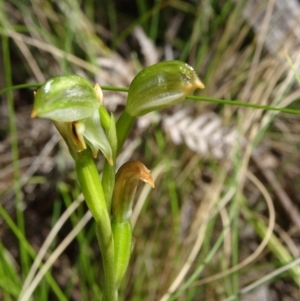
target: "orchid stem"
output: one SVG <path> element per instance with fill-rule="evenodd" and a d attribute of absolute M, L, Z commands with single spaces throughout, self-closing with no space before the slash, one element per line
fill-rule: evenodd
<path fill-rule="evenodd" d="M 125 141 L 126 140 L 133 125 L 136 119 L 137 118 L 130 115 L 124 110 L 120 117 L 119 118 L 116 124 L 116 128 L 117 134 L 118 144 L 117 153 L 118 155 L 121 151 Z"/>
<path fill-rule="evenodd" d="M 104 296 L 103 301 L 117 301 L 117 292 L 115 284 L 114 265 L 114 243 L 112 233 L 110 218 L 107 208 L 103 191 L 96 165 L 92 156 L 90 149 L 88 149 L 81 152 L 76 153 L 73 157 L 76 163 L 76 170 L 79 182 L 86 202 L 97 224 L 96 230 L 99 244 L 102 256 L 102 261 L 104 273 Z"/>

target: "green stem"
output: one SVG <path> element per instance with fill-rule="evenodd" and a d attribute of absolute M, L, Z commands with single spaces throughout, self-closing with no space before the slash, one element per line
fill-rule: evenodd
<path fill-rule="evenodd" d="M 269 111 L 277 111 L 283 113 L 293 114 L 296 115 L 300 115 L 300 110 L 290 109 L 292 108 L 277 107 L 258 104 L 241 102 L 242 101 L 230 100 L 218 99 L 214 98 L 199 96 L 188 95 L 186 98 L 191 100 L 208 102 L 215 103 L 223 105 L 230 105 L 249 108 L 258 109 Z"/>
<path fill-rule="evenodd" d="M 117 293 L 115 278 L 114 269 L 114 243 L 110 224 L 110 220 L 108 220 L 108 224 L 110 228 L 110 231 L 106 231 L 106 227 L 103 227 L 103 223 L 97 223 L 96 230 L 98 240 L 102 256 L 102 263 L 104 275 L 104 294 L 103 301 L 117 301 L 118 298 Z"/>
<path fill-rule="evenodd" d="M 87 204 L 97 224 L 96 230 L 99 244 L 102 256 L 102 260 L 105 279 L 104 280 L 104 296 L 103 301 L 117 301 L 117 293 L 115 285 L 114 266 L 114 245 L 110 221 L 110 217 L 107 209 L 104 195 L 98 172 L 90 150 L 88 149 L 75 154 L 73 152 L 73 157 L 76 163 L 76 170 L 79 182 Z"/>
<path fill-rule="evenodd" d="M 98 172 L 93 158 L 91 153 L 89 149 L 77 153 L 74 157 L 76 165 L 76 170 L 79 182 L 88 207 L 96 221 L 99 222 L 103 217 L 103 211 L 106 211 L 106 205 Z"/>
<path fill-rule="evenodd" d="M 198 101 L 201 101 L 215 103 L 222 105 L 228 105 L 258 109 L 269 111 L 277 111 L 283 113 L 291 114 L 296 115 L 300 115 L 300 110 L 289 108 L 270 106 L 243 102 L 234 100 L 227 100 L 201 96 L 187 95 L 186 99 Z M 10 86 L 0 90 L 0 95 L 8 91 L 21 89 L 26 88 L 36 88 L 40 87 L 43 83 L 34 83 L 32 84 L 25 84 Z M 123 87 L 101 86 L 101 89 L 104 90 L 120 92 L 128 92 L 128 88 Z"/>
<path fill-rule="evenodd" d="M 102 183 L 103 189 L 106 202 L 107 209 L 110 214 L 111 210 L 111 201 L 114 187 L 115 181 L 115 174 L 116 166 L 114 162 L 114 165 L 110 165 L 106 159 L 105 161 L 103 170 Z"/>
<path fill-rule="evenodd" d="M 111 203 L 113 191 L 115 183 L 116 162 L 117 152 L 117 141 L 116 124 L 113 115 L 111 115 L 110 120 L 110 124 L 109 129 L 107 133 L 107 137 L 112 149 L 113 163 L 113 165 L 110 165 L 106 159 L 105 161 L 103 171 L 102 181 L 102 185 L 106 202 L 108 212 L 110 213 L 111 211 Z"/>
<path fill-rule="evenodd" d="M 125 141 L 127 138 L 131 129 L 136 118 L 130 115 L 124 110 L 120 117 L 119 118 L 116 124 L 117 137 L 118 143 L 117 153 L 118 155 L 121 151 Z"/>

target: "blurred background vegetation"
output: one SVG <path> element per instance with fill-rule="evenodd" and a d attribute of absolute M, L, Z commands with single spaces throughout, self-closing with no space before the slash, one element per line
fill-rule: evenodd
<path fill-rule="evenodd" d="M 151 170 L 156 183 L 154 191 L 141 186 L 133 213 L 134 245 L 130 266 L 120 289 L 120 300 L 244 300 L 300 300 L 299 242 L 300 216 L 299 119 L 296 115 L 202 102 L 188 102 L 162 112 L 149 114 L 139 119 L 119 159 L 118 165 L 130 159 L 140 160 Z M 0 0 L 0 90 L 16 85 L 41 83 L 50 77 L 65 74 L 78 74 L 103 86 L 128 87 L 132 79 L 142 68 L 164 60 L 179 59 L 192 65 L 206 86 L 202 96 L 299 109 L 299 23 L 300 5 L 298 0 L 239 0 L 189 0 L 84 1 L 74 0 Z M 98 264 L 99 254 L 93 222 L 83 202 L 73 169 L 73 163 L 64 144 L 49 121 L 30 118 L 34 89 L 26 88 L 5 91 L 0 98 L 0 300 L 24 300 L 33 293 L 29 300 L 101 300 L 98 284 L 102 280 Z M 104 105 L 118 117 L 126 100 L 126 93 L 105 91 Z M 100 172 L 104 161 L 100 157 L 98 163 Z"/>

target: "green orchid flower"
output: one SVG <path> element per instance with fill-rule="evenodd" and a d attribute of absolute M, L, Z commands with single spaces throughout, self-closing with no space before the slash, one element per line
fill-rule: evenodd
<path fill-rule="evenodd" d="M 144 115 L 152 111 L 158 110 L 169 107 L 184 100 L 187 95 L 192 93 L 197 89 L 203 89 L 204 86 L 193 68 L 187 64 L 183 62 L 175 60 L 176 61 L 169 61 L 161 62 L 143 69 L 134 79 L 130 85 L 125 109 L 128 114 L 135 117 Z"/>
<path fill-rule="evenodd" d="M 70 150 L 73 155 L 86 149 L 88 144 L 92 150 L 94 157 L 96 157 L 99 150 L 103 153 L 109 163 L 113 164 L 112 150 L 109 142 L 101 124 L 99 108 L 106 110 L 103 106 L 103 95 L 100 86 L 97 84 L 93 87 L 87 80 L 79 76 L 73 75 L 61 76 L 52 78 L 46 81 L 35 94 L 34 105 L 31 117 L 37 116 L 41 118 L 46 118 L 52 120 L 54 124 L 66 142 Z"/>
<path fill-rule="evenodd" d="M 201 81 L 193 68 L 184 62 L 175 60 L 173 61 L 169 61 L 161 62 L 146 68 L 139 72 L 133 80 L 129 88 L 127 101 L 125 109 L 117 122 L 118 148 L 118 153 L 120 152 L 127 137 L 136 118 L 144 115 L 150 112 L 166 108 L 183 101 L 188 94 L 192 94 L 197 89 L 204 89 L 204 85 Z"/>
<path fill-rule="evenodd" d="M 114 244 L 115 251 L 114 262 L 115 281 L 118 288 L 126 272 L 129 263 L 132 246 L 132 228 L 130 218 L 131 220 L 133 202 L 139 181 L 142 181 L 148 184 L 154 189 L 154 182 L 150 172 L 140 161 L 129 161 L 120 167 L 116 175 L 115 184 L 112 201 L 112 219 L 111 223 L 115 246 Z"/>

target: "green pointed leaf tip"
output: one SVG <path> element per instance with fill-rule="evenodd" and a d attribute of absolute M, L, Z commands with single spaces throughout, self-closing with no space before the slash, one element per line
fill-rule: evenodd
<path fill-rule="evenodd" d="M 46 118 L 60 122 L 70 122 L 77 121 L 92 115 L 95 110 L 99 108 L 100 104 L 99 98 L 93 86 L 85 79 L 79 76 L 73 75 L 66 76 L 61 76 L 52 78 L 46 81 L 35 94 L 34 105 L 32 117 L 39 116 L 37 117 Z"/>
<path fill-rule="evenodd" d="M 165 61 L 146 68 L 137 74 L 137 75 L 132 82 L 129 88 L 126 110 L 131 116 L 141 116 L 152 111 L 168 107 L 184 100 L 187 95 L 192 93 L 197 89 L 203 89 L 204 85 L 203 84 L 192 67 L 185 63 L 180 61 Z"/>

